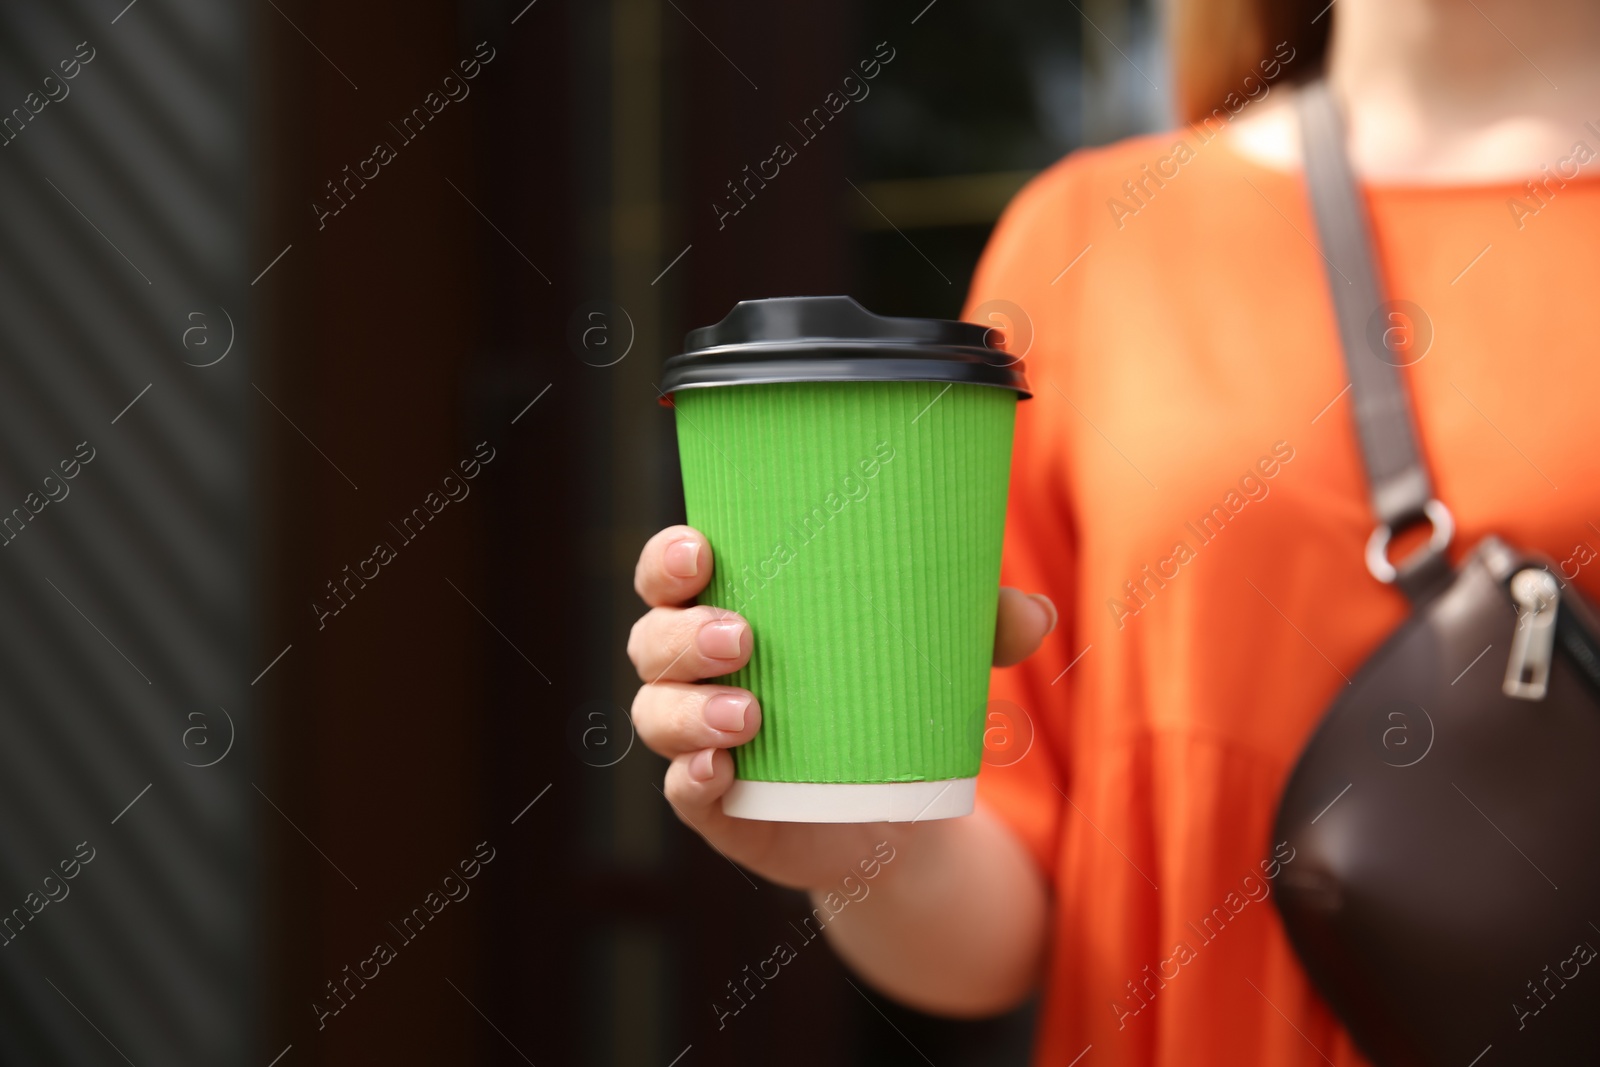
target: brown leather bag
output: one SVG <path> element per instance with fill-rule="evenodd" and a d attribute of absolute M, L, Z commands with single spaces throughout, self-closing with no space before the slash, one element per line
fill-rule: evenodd
<path fill-rule="evenodd" d="M 1272 841 L 1291 840 L 1298 852 L 1275 897 L 1291 942 L 1316 985 L 1368 1056 L 1384 1067 L 1600 1064 L 1600 688 L 1600 624 L 1591 608 L 1548 562 L 1487 537 L 1455 568 L 1445 554 L 1453 533 L 1448 509 L 1435 498 L 1418 449 L 1396 356 L 1380 337 L 1388 322 L 1359 193 L 1344 154 L 1342 123 L 1325 84 L 1302 90 L 1300 104 L 1307 177 L 1341 336 L 1378 526 L 1368 544 L 1367 563 L 1375 578 L 1396 584 L 1411 600 L 1414 614 L 1369 659 L 1331 706 L 1298 759 L 1281 799 Z M 1387 556 L 1390 537 L 1425 520 L 1433 526 L 1428 543 L 1396 566 Z"/>

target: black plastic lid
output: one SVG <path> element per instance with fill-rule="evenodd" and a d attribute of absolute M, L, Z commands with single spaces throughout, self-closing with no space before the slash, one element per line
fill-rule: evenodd
<path fill-rule="evenodd" d="M 1015 390 L 1023 399 L 1032 396 L 1016 357 L 987 343 L 992 328 L 960 321 L 885 317 L 871 313 L 849 296 L 774 298 L 739 302 L 720 323 L 688 332 L 684 352 L 666 360 L 661 388 L 664 396 L 683 389 L 731 385 L 823 381 L 921 381 L 978 384 Z"/>

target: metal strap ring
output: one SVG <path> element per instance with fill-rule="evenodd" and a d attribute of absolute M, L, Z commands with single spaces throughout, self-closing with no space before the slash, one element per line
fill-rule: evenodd
<path fill-rule="evenodd" d="M 1424 506 L 1423 512 L 1433 528 L 1427 544 L 1407 564 L 1420 561 L 1425 556 L 1436 556 L 1444 552 L 1453 539 L 1454 529 L 1453 516 L 1443 502 L 1431 497 Z M 1388 557 L 1388 547 L 1394 531 L 1389 525 L 1380 523 L 1373 531 L 1367 543 L 1365 556 L 1368 569 L 1375 579 L 1391 585 L 1398 577 L 1398 570 Z"/>

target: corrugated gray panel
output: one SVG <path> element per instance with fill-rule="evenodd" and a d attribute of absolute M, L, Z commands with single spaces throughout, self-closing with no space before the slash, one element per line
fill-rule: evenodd
<path fill-rule="evenodd" d="M 253 545 L 249 316 L 248 8 L 193 0 L 10 0 L 0 7 L 0 117 L 13 116 L 0 151 L 0 520 L 50 492 L 66 493 L 0 539 L 0 921 L 44 896 L 44 877 L 86 841 L 95 853 L 59 899 L 0 937 L 0 1062 L 57 1064 L 266 1062 L 255 1028 L 254 761 L 251 622 Z M 44 479 L 86 441 L 95 454 L 71 481 Z M 73 80 L 61 80 L 60 62 L 92 51 Z M 232 352 L 214 367 L 190 366 L 219 356 L 236 328 Z"/>

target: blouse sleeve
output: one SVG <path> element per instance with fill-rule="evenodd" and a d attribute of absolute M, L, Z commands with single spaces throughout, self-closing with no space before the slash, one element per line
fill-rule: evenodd
<path fill-rule="evenodd" d="M 1059 623 L 1036 654 L 1018 666 L 993 671 L 978 798 L 1013 830 L 1053 884 L 1057 864 L 1062 814 L 1069 788 L 1067 739 L 1073 686 L 1069 667 L 1082 650 L 1076 638 L 1076 534 L 1065 450 L 1071 408 L 1056 390 L 1071 344 L 1072 286 L 1059 284 L 1063 271 L 1085 242 L 1074 239 L 1066 209 L 1073 200 L 1074 162 L 1069 159 L 1036 179 L 1015 198 L 998 223 L 976 270 L 963 318 L 1004 328 L 1009 351 L 1025 346 L 1024 363 L 1033 397 L 1018 404 L 1001 578 L 1001 584 L 1048 595 L 1059 612 Z"/>

